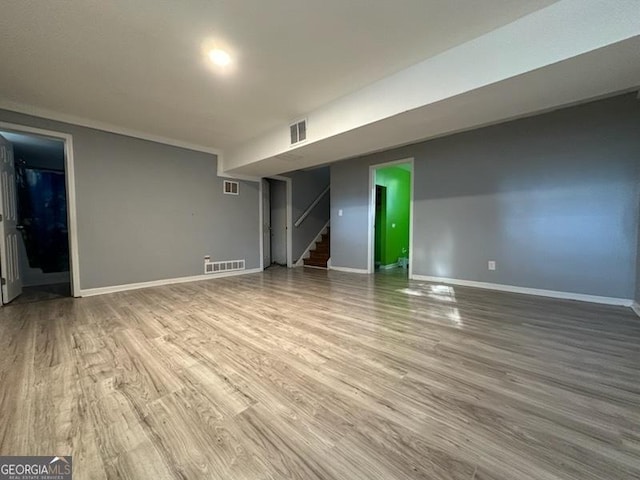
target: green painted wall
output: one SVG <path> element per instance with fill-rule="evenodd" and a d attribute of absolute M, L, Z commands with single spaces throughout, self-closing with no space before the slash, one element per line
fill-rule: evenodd
<path fill-rule="evenodd" d="M 386 217 L 383 222 L 384 226 L 384 233 L 378 237 L 382 239 L 380 246 L 380 264 L 385 265 L 396 263 L 399 257 L 406 257 L 409 246 L 409 226 L 410 192 L 411 175 L 409 171 L 395 166 L 376 170 L 375 183 L 386 187 Z"/>

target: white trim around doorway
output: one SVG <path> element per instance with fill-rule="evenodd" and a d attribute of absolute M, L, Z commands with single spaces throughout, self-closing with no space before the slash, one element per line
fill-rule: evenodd
<path fill-rule="evenodd" d="M 11 123 L 0 121 L 0 130 L 4 130 L 17 133 L 28 134 L 56 139 L 64 141 L 65 163 L 65 178 L 67 194 L 67 213 L 69 244 L 69 255 L 71 278 L 71 293 L 73 297 L 81 297 L 80 275 L 78 247 L 76 198 L 73 139 L 71 134 L 37 128 Z"/>
<path fill-rule="evenodd" d="M 410 157 L 403 159 L 384 163 L 369 165 L 369 172 L 368 232 L 367 249 L 367 268 L 366 272 L 370 274 L 374 273 L 374 247 L 375 209 L 375 172 L 377 169 L 404 164 L 411 164 L 410 200 L 409 223 L 409 253 L 408 272 L 409 278 L 412 278 L 413 272 L 413 265 L 414 211 L 414 180 L 415 176 L 414 165 L 414 158 Z"/>
<path fill-rule="evenodd" d="M 292 252 L 292 231 L 293 227 L 292 212 L 292 179 L 288 177 L 279 175 L 264 177 L 264 179 L 284 181 L 286 185 L 286 226 L 287 230 L 286 235 L 286 246 L 287 268 L 293 268 Z M 264 250 L 263 231 L 264 227 L 263 222 L 263 212 L 262 181 L 259 184 L 259 216 L 260 228 L 259 232 L 260 236 L 260 241 L 261 269 L 263 270 L 269 265 L 264 265 Z"/>

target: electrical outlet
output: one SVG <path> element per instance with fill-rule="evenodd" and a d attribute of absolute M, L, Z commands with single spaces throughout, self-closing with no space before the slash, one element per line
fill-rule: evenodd
<path fill-rule="evenodd" d="M 488 261 L 488 270 L 493 271 L 497 270 L 496 269 L 496 262 L 494 261 Z"/>

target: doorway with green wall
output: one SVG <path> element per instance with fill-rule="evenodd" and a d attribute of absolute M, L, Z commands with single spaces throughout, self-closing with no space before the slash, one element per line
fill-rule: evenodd
<path fill-rule="evenodd" d="M 411 163 L 376 168 L 374 180 L 375 187 L 374 256 L 375 271 L 397 268 L 406 268 L 409 254 L 410 224 L 411 178 Z"/>

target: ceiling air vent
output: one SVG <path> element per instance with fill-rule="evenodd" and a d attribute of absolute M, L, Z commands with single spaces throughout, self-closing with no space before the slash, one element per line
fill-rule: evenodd
<path fill-rule="evenodd" d="M 239 182 L 234 181 L 224 180 L 223 190 L 224 194 L 237 195 L 239 195 Z"/>
<path fill-rule="evenodd" d="M 306 133 L 307 129 L 306 123 L 306 119 L 290 125 L 290 144 L 293 145 L 302 142 L 306 140 Z"/>

